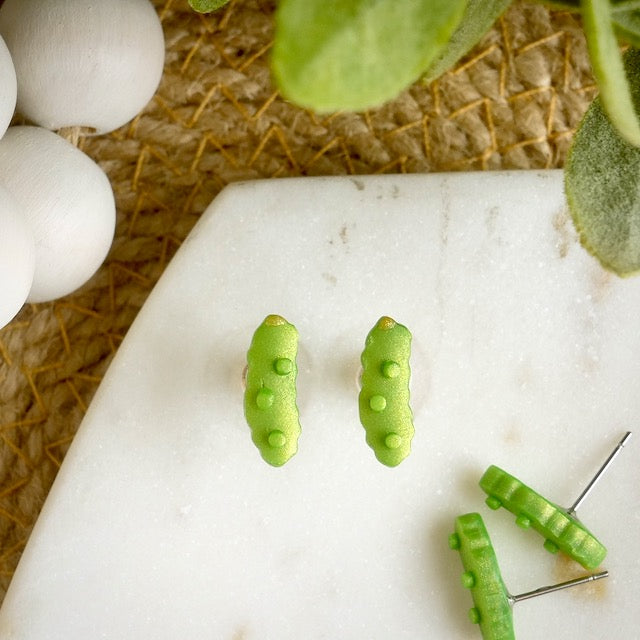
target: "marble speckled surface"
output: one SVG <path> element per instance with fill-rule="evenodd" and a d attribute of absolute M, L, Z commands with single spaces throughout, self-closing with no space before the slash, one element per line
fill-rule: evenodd
<path fill-rule="evenodd" d="M 561 172 L 522 172 L 277 180 L 232 185 L 217 198 L 179 251 L 126 337 L 81 426 L 30 541 L 0 613 L 0 636 L 3 640 L 120 639 L 452 638 L 480 637 L 465 617 L 472 600 L 460 585 L 461 560 L 446 545 L 455 515 L 477 510 L 486 518 L 508 587 L 515 593 L 583 574 L 581 567 L 544 551 L 536 534 L 519 530 L 508 513 L 486 509 L 477 481 L 488 464 L 500 465 L 560 504 L 570 504 L 625 430 L 633 430 L 640 413 L 640 279 L 619 280 L 603 271 L 578 245 L 564 206 Z M 640 624 L 640 538 L 640 448 L 632 441 L 579 513 L 610 550 L 604 564 L 612 576 L 588 587 L 518 604 L 515 619 L 518 640 L 546 637 L 631 638 Z M 242 369 L 252 332 L 269 312 L 284 315 L 300 332 L 298 389 L 302 433 L 298 455 L 280 469 L 267 467 L 252 443 L 242 414 Z M 416 430 L 411 456 L 395 469 L 382 467 L 368 448 L 358 419 L 357 376 L 364 336 L 382 314 L 391 315 L 413 330 L 412 399 Z"/>

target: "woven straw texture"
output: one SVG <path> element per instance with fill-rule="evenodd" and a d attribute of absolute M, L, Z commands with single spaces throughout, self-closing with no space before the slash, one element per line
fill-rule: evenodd
<path fill-rule="evenodd" d="M 431 172 L 457 170 L 540 169 L 562 167 L 575 128 L 596 92 L 579 20 L 570 13 L 552 12 L 537 3 L 516 3 L 458 67 L 430 86 L 416 84 L 383 108 L 359 114 L 341 113 L 322 118 L 281 100 L 270 79 L 268 61 L 273 29 L 274 2 L 270 0 L 234 0 L 214 16 L 200 16 L 189 10 L 186 0 L 154 0 L 165 31 L 167 51 L 165 73 L 156 96 L 136 120 L 111 135 L 87 138 L 71 133 L 74 142 L 102 166 L 113 184 L 118 209 L 116 238 L 104 266 L 79 292 L 52 303 L 26 306 L 12 323 L 0 331 L 0 597 L 1 601 L 50 486 L 97 387 L 121 341 L 164 268 L 208 204 L 224 186 L 233 181 L 286 176 Z"/>

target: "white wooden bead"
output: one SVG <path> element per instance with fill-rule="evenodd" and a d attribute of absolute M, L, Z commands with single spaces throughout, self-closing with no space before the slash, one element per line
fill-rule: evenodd
<path fill-rule="evenodd" d="M 24 218 L 19 211 L 19 205 L 9 192 L 0 186 L 0 328 L 9 323 L 23 305 L 26 300 L 32 284 L 34 272 L 34 240 L 33 235 Z"/>
<path fill-rule="evenodd" d="M 2 37 L 0 35 L 0 138 L 3 136 L 10 122 L 15 110 L 17 93 L 16 74 L 10 53 Z"/>
<path fill-rule="evenodd" d="M 115 226 L 115 202 L 108 178 L 99 166 L 85 154 L 56 134 L 38 127 L 19 126 L 9 128 L 0 143 L 0 182 L 15 198 L 33 232 L 35 243 L 35 270 L 32 287 L 28 297 L 29 302 L 42 302 L 52 300 L 72 292 L 86 282 L 96 271 L 108 253 L 113 238 Z"/>
<path fill-rule="evenodd" d="M 33 122 L 48 129 L 77 126 L 93 128 L 99 134 L 119 128 L 138 114 L 153 96 L 161 78 L 164 61 L 164 41 L 161 23 L 155 10 L 148 0 L 5 0 L 0 9 L 0 33 L 5 39 L 12 56 L 18 80 L 17 110 Z"/>

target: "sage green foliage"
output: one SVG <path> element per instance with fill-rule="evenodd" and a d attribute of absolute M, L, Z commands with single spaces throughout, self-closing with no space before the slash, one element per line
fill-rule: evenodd
<path fill-rule="evenodd" d="M 616 33 L 619 38 L 635 47 L 640 47 L 640 11 L 637 9 L 640 8 L 640 3 L 637 3 L 639 8 L 633 9 L 621 10 L 622 6 L 626 6 L 626 2 L 625 5 L 614 5 L 611 7 L 612 13 L 612 20 Z"/>
<path fill-rule="evenodd" d="M 620 54 L 618 42 L 614 31 L 609 0 L 582 0 L 582 13 L 593 70 L 598 84 L 602 106 L 621 136 L 633 145 L 640 146 L 640 125 L 634 109 L 629 88 Z"/>
<path fill-rule="evenodd" d="M 464 15 L 459 25 L 452 35 L 445 49 L 440 52 L 423 77 L 424 82 L 431 82 L 453 67 L 457 61 L 469 52 L 489 30 L 493 24 L 511 3 L 511 0 L 468 0 Z"/>
<path fill-rule="evenodd" d="M 572 11 L 576 11 L 576 12 L 580 10 L 580 0 L 537 0 L 538 3 L 544 4 L 554 9 Z"/>
<path fill-rule="evenodd" d="M 253 442 L 258 448 L 264 460 L 274 466 L 281 466 L 297 452 L 297 441 L 301 432 L 296 401 L 297 353 L 298 333 L 295 327 L 280 316 L 270 315 L 263 321 L 254 334 L 247 356 L 246 386 L 244 400 L 245 417 L 251 429 Z"/>
<path fill-rule="evenodd" d="M 435 80 L 471 50 L 509 5 L 511 0 L 279 0 L 275 17 L 275 35 L 271 61 L 272 75 L 283 97 L 318 112 L 346 110 L 356 111 L 380 106 L 422 76 L 426 83 Z M 631 53 L 625 74 L 618 40 L 640 48 L 640 0 L 536 0 L 548 6 L 581 13 L 593 69 L 600 93 L 580 126 L 565 169 L 565 184 L 571 212 L 584 246 L 599 259 L 603 266 L 623 276 L 640 271 L 639 208 L 638 201 L 640 162 L 634 147 L 640 147 L 637 89 L 639 75 L 633 61 L 637 54 Z M 229 0 L 188 0 L 196 11 L 207 12 L 223 6 Z"/>
<path fill-rule="evenodd" d="M 515 640 L 512 610 L 508 593 L 502 578 L 494 549 L 482 518 L 478 513 L 469 513 L 455 518 L 455 531 L 449 538 L 449 548 L 459 551 L 464 570 L 462 577 L 463 584 L 471 593 L 474 605 L 470 612 L 470 618 L 480 626 L 483 640 Z"/>
<path fill-rule="evenodd" d="M 640 272 L 640 149 L 623 140 L 618 134 L 602 108 L 601 100 L 597 98 L 590 106 L 577 132 L 565 166 L 565 189 L 571 214 L 583 245 L 590 252 L 597 257 L 604 267 L 622 276 L 626 276 Z M 640 51 L 631 48 L 625 55 L 624 63 L 631 85 L 632 95 L 636 108 L 640 110 Z"/>
<path fill-rule="evenodd" d="M 613 22 L 616 23 L 619 15 L 636 13 L 636 10 L 640 9 L 640 0 L 612 0 L 610 6 Z M 535 0 L 538 2 L 546 5 L 554 9 L 571 11 L 575 12 L 579 12 L 581 8 L 581 0 Z"/>
<path fill-rule="evenodd" d="M 190 6 L 196 11 L 202 13 L 207 13 L 212 12 L 218 9 L 227 4 L 230 0 L 188 0 Z"/>
<path fill-rule="evenodd" d="M 284 97 L 319 112 L 342 110 L 361 110 L 376 106 L 395 97 L 398 93 L 420 77 L 446 45 L 462 17 L 467 0 L 281 0 L 276 11 L 276 29 L 271 65 L 274 78 Z"/>
<path fill-rule="evenodd" d="M 366 442 L 373 450 L 378 460 L 388 466 L 396 466 L 409 455 L 412 439 L 414 434 L 413 417 L 409 402 L 411 334 L 407 328 L 388 317 L 383 316 L 369 333 L 365 341 L 365 347 L 361 357 L 363 370 L 361 380 L 362 387 L 359 396 L 360 420 L 366 431 Z"/>

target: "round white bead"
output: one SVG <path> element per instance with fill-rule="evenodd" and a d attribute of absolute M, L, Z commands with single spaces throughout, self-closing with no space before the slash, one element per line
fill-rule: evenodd
<path fill-rule="evenodd" d="M 31 231 L 19 210 L 19 205 L 9 192 L 0 186 L 0 328 L 10 322 L 20 309 L 26 300 L 32 284 L 34 272 L 34 240 Z"/>
<path fill-rule="evenodd" d="M 161 23 L 155 10 L 148 0 L 15 0 L 5 0 L 0 9 L 0 31 L 12 55 L 18 82 L 17 110 L 36 124 L 51 129 L 78 126 L 93 128 L 96 133 L 104 133 L 120 127 L 136 116 L 154 95 L 161 77 L 164 61 L 164 41 Z"/>
<path fill-rule="evenodd" d="M 2 37 L 0 35 L 0 138 L 3 136 L 13 116 L 16 105 L 17 87 L 15 70 L 10 53 Z"/>
<path fill-rule="evenodd" d="M 28 297 L 29 302 L 42 302 L 52 300 L 70 293 L 82 285 L 94 274 L 108 253 L 113 238 L 115 226 L 115 203 L 110 183 L 102 169 L 86 155 L 61 137 L 43 128 L 22 126 L 9 128 L 0 143 L 0 183 L 13 195 L 32 230 L 35 242 L 35 270 L 32 287 Z"/>

